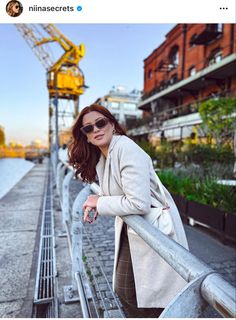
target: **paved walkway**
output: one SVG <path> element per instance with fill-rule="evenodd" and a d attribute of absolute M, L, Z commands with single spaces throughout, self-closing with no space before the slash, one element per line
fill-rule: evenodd
<path fill-rule="evenodd" d="M 31 317 L 32 305 L 34 292 L 32 292 L 35 280 L 31 278 L 31 273 L 35 265 L 35 255 L 34 255 L 40 209 L 42 202 L 44 190 L 44 185 L 47 169 L 46 160 L 45 163 L 37 165 L 8 193 L 0 201 L 0 317 Z"/>
<path fill-rule="evenodd" d="M 191 252 L 200 259 L 206 263 L 212 268 L 217 271 L 229 282 L 236 287 L 236 246 L 225 245 L 213 234 L 209 233 L 207 229 L 202 227 L 196 227 L 185 226 L 185 228 L 190 247 Z"/>

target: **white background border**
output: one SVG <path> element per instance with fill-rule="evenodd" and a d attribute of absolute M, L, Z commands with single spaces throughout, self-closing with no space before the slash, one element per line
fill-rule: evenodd
<path fill-rule="evenodd" d="M 0 5 L 0 22 L 3 23 L 207 23 L 236 23 L 236 15 L 235 0 L 147 0 L 143 1 L 139 0 L 49 0 L 20 0 L 24 9 L 22 14 L 18 17 L 10 17 L 6 12 L 6 5 L 10 0 L 1 0 Z M 53 6 L 64 7 L 70 6 L 74 7 L 74 12 L 42 12 L 38 11 L 32 12 L 28 12 L 28 7 L 33 5 L 42 6 Z M 77 11 L 77 6 L 81 6 L 83 10 Z M 221 8 L 229 8 L 227 9 L 219 9 Z"/>

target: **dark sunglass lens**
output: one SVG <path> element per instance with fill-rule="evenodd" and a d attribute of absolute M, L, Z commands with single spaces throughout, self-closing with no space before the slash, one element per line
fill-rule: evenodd
<path fill-rule="evenodd" d="M 100 129 L 101 128 L 102 128 L 108 123 L 107 119 L 101 119 L 96 122 L 96 127 Z"/>
<path fill-rule="evenodd" d="M 83 129 L 83 133 L 84 132 L 87 134 L 92 132 L 93 130 L 93 126 L 92 125 L 88 125 L 82 128 Z"/>

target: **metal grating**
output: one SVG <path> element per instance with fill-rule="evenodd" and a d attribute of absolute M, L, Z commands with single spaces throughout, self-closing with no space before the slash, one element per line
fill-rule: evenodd
<path fill-rule="evenodd" d="M 56 314 L 54 285 L 56 273 L 55 270 L 55 250 L 54 239 L 53 208 L 51 174 L 49 171 L 46 187 L 43 204 L 42 220 L 41 229 L 39 251 L 39 256 L 37 272 L 36 278 L 36 282 L 34 302 L 36 309 L 35 313 L 36 317 L 51 318 L 55 317 Z"/>
<path fill-rule="evenodd" d="M 52 249 L 53 244 L 52 237 L 50 236 L 44 236 L 42 240 L 41 260 L 40 267 L 39 284 L 38 291 L 37 300 L 51 299 L 54 297 L 53 282 L 54 278 L 53 265 L 53 247 Z"/>

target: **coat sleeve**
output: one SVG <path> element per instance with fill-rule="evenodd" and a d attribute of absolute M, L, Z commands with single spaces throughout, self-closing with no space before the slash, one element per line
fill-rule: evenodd
<path fill-rule="evenodd" d="M 104 215 L 119 216 L 133 214 L 145 214 L 150 212 L 151 201 L 150 180 L 150 157 L 136 144 L 133 141 L 120 144 L 119 143 L 118 158 L 110 160 L 112 161 L 119 161 L 119 164 L 121 187 L 123 191 L 123 195 L 103 196 L 98 199 L 97 206 L 97 210 L 100 215 Z"/>

